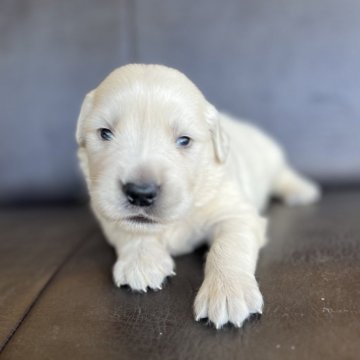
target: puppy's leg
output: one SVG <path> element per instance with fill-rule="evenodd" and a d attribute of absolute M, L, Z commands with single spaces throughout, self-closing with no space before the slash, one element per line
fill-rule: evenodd
<path fill-rule="evenodd" d="M 262 313 L 263 300 L 254 274 L 259 250 L 265 241 L 266 220 L 253 213 L 222 221 L 217 227 L 212 245 L 208 254 L 205 267 L 205 278 L 195 300 L 194 308 L 196 320 L 207 318 L 215 324 L 216 328 L 220 328 L 229 321 L 240 328 L 245 319 L 252 313 Z"/>
<path fill-rule="evenodd" d="M 166 250 L 162 243 L 155 237 L 149 236 L 138 237 L 130 236 L 127 233 L 127 236 L 122 236 L 122 241 L 112 242 L 115 246 L 118 256 L 117 260 L 113 267 L 113 277 L 115 284 L 119 287 L 122 285 L 129 285 L 133 290 L 146 292 L 147 288 L 156 289 L 161 289 L 164 279 L 168 276 L 174 275 L 174 261 Z"/>
<path fill-rule="evenodd" d="M 304 205 L 313 203 L 319 200 L 321 196 L 321 190 L 319 186 L 313 182 L 305 178 L 289 167 L 286 164 L 279 174 L 275 181 L 273 189 L 273 194 L 278 197 L 288 205 Z"/>

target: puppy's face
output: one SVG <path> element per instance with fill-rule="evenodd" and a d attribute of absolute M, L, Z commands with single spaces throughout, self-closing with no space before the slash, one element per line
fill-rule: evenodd
<path fill-rule="evenodd" d="M 205 194 L 199 197 L 214 179 L 214 169 L 221 160 L 221 148 L 216 121 L 216 110 L 208 104 L 198 89 L 183 75 L 175 70 L 160 66 L 142 65 L 128 65 L 115 71 L 96 89 L 86 96 L 78 121 L 77 138 L 79 145 L 79 155 L 90 193 L 93 207 L 97 214 L 130 230 L 151 230 L 183 217 L 189 209 L 204 198 Z"/>

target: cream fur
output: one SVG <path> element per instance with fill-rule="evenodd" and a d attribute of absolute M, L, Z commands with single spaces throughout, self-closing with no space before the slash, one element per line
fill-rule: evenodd
<path fill-rule="evenodd" d="M 254 275 L 259 249 L 266 243 L 266 221 L 260 214 L 271 195 L 276 195 L 289 204 L 306 204 L 318 200 L 320 192 L 318 187 L 295 172 L 288 164 L 282 151 L 274 141 L 254 127 L 217 111 L 190 80 L 176 70 L 158 65 L 131 64 L 115 70 L 94 90 L 86 96 L 79 117 L 76 137 L 79 145 L 79 157 L 89 190 L 92 207 L 110 244 L 115 247 L 118 259 L 113 268 L 113 278 L 117 286 L 127 284 L 134 290 L 160 289 L 165 278 L 175 274 L 173 256 L 188 253 L 207 239 L 210 247 L 205 266 L 205 279 L 195 299 L 194 310 L 196 319 L 207 318 L 218 328 L 229 322 L 239 327 L 250 314 L 262 311 L 263 301 Z M 146 179 L 156 181 L 161 187 L 161 194 L 154 207 L 144 208 L 129 206 L 119 184 Z M 181 149 L 175 145 L 176 138 L 185 135 L 194 140 L 189 148 Z M 99 128 L 108 128 L 115 134 L 111 141 L 102 141 L 99 135 Z M 151 224 L 138 223 L 127 219 L 135 215 L 142 215 L 154 220 Z"/>

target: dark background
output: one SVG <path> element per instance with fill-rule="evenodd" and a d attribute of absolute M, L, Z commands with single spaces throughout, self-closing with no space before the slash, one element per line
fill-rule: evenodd
<path fill-rule="evenodd" d="M 360 99 L 359 95 L 360 85 L 360 2 L 356 0 L 196 0 L 120 0 L 80 0 L 66 1 L 44 0 L 0 0 L 0 203 L 79 199 L 85 194 L 77 164 L 74 135 L 77 116 L 84 95 L 93 88 L 114 68 L 129 62 L 161 63 L 178 68 L 187 74 L 219 109 L 254 121 L 276 137 L 286 149 L 292 162 L 302 171 L 325 183 L 355 183 L 360 180 Z"/>

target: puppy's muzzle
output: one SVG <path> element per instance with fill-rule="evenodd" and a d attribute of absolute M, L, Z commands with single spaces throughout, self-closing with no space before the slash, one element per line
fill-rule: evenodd
<path fill-rule="evenodd" d="M 158 195 L 159 190 L 159 186 L 153 183 L 138 184 L 134 183 L 127 183 L 122 186 L 122 189 L 129 203 L 135 206 L 146 207 L 153 205 Z"/>

